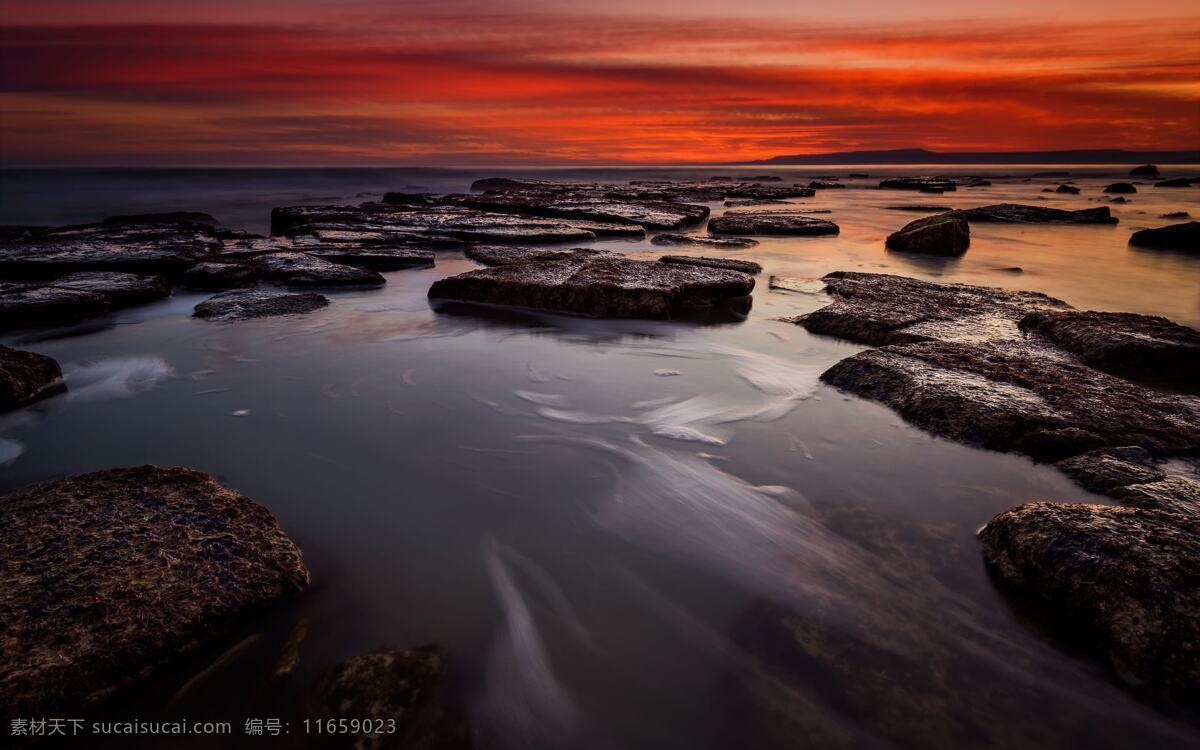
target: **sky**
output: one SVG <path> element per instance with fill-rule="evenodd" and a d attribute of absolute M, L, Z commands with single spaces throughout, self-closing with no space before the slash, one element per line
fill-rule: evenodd
<path fill-rule="evenodd" d="M 0 165 L 469 165 L 710 163 L 829 151 L 920 147 L 944 151 L 1094 148 L 1200 149 L 1200 5 L 1193 0 L 1002 0 L 998 2 L 865 0 L 609 0 L 592 4 L 571 0 L 164 0 L 0 0 Z"/>

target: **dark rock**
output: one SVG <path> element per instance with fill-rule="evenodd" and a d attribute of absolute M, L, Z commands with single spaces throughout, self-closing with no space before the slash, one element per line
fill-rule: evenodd
<path fill-rule="evenodd" d="M 27 404 L 62 388 L 62 374 L 60 366 L 53 358 L 31 352 L 0 346 L 0 411 L 8 411 Z"/>
<path fill-rule="evenodd" d="M 815 180 L 809 183 L 809 187 L 815 190 L 846 188 L 845 185 L 837 182 L 817 181 Z"/>
<path fill-rule="evenodd" d="M 1154 187 L 1165 188 L 1184 188 L 1192 186 L 1192 181 L 1187 178 L 1175 178 L 1154 183 Z"/>
<path fill-rule="evenodd" d="M 0 711 L 9 716 L 67 713 L 94 705 L 159 667 L 223 633 L 245 615 L 277 599 L 301 592 L 309 580 L 299 552 L 269 511 L 195 470 L 145 466 L 102 471 L 35 485 L 0 499 L 0 656 Z"/>
<path fill-rule="evenodd" d="M 1022 338 L 1016 323 L 1031 311 L 1069 309 L 1068 304 L 1040 293 L 1014 291 L 958 284 L 939 284 L 901 276 L 852 272 L 834 272 L 823 278 L 828 292 L 834 296 L 834 303 L 795 320 L 811 332 L 839 337 L 866 344 L 877 345 L 935 340 L 972 342 L 994 339 L 1018 340 Z"/>
<path fill-rule="evenodd" d="M 736 180 L 743 182 L 757 183 L 766 182 L 782 182 L 782 177 L 775 175 L 760 175 L 756 176 L 751 176 L 737 177 Z"/>
<path fill-rule="evenodd" d="M 1158 249 L 1176 250 L 1191 253 L 1200 253 L 1200 221 L 1191 221 L 1184 223 L 1162 227 L 1145 229 L 1133 232 L 1128 244 Z"/>
<path fill-rule="evenodd" d="M 815 196 L 815 189 L 799 186 L 763 185 L 736 185 L 725 191 L 725 197 L 735 199 L 756 199 L 760 200 L 775 199 L 802 198 Z"/>
<path fill-rule="evenodd" d="M 1142 166 L 1136 167 L 1130 171 L 1129 176 L 1133 178 L 1152 179 L 1156 179 L 1161 176 L 1156 166 L 1152 165 L 1146 165 Z"/>
<path fill-rule="evenodd" d="M 1125 204 L 1129 202 L 1126 198 L 1122 196 L 1118 196 L 1118 197 L 1110 199 L 1109 202 L 1113 204 Z"/>
<path fill-rule="evenodd" d="M 221 222 L 211 215 L 203 212 L 194 212 L 178 211 L 107 217 L 101 223 L 105 226 L 124 226 L 162 223 L 171 224 L 187 223 L 205 225 L 211 227 L 217 227 Z"/>
<path fill-rule="evenodd" d="M 73 321 L 162 298 L 170 294 L 170 286 L 163 277 L 114 272 L 85 271 L 66 275 L 47 282 L 0 282 L 0 327 L 15 327 L 44 323 Z"/>
<path fill-rule="evenodd" d="M 752 276 L 733 271 L 635 260 L 606 256 L 592 259 L 569 259 L 532 263 L 520 263 L 473 271 L 436 281 L 429 290 L 430 298 L 529 307 L 599 317 L 676 318 L 693 311 L 709 310 L 731 301 L 744 299 L 755 286 Z"/>
<path fill-rule="evenodd" d="M 970 243 L 969 225 L 964 214 L 957 210 L 912 221 L 900 230 L 888 236 L 886 246 L 892 250 L 939 255 L 956 256 L 965 253 Z"/>
<path fill-rule="evenodd" d="M 940 213 L 955 210 L 948 206 L 926 205 L 905 205 L 903 206 L 891 206 L 885 207 L 890 210 L 935 213 Z"/>
<path fill-rule="evenodd" d="M 196 305 L 194 312 L 195 317 L 213 321 L 226 321 L 306 313 L 325 307 L 329 304 L 328 299 L 314 292 L 292 293 L 275 290 L 255 289 L 226 292 L 214 296 Z"/>
<path fill-rule="evenodd" d="M 1071 211 L 1047 207 L 1015 204 L 997 204 L 964 210 L 968 220 L 974 222 L 1029 223 L 1081 223 L 1114 224 L 1118 223 L 1118 219 L 1111 216 L 1109 208 L 1105 206 Z"/>
<path fill-rule="evenodd" d="M 870 175 L 866 173 L 850 173 L 848 178 L 857 179 L 866 179 L 870 177 Z"/>
<path fill-rule="evenodd" d="M 658 234 L 651 239 L 652 244 L 662 246 L 693 246 L 732 250 L 750 248 L 759 245 L 758 241 L 749 238 L 733 237 L 721 238 L 679 234 Z"/>
<path fill-rule="evenodd" d="M 733 178 L 729 176 L 713 176 L 708 179 L 713 182 L 732 182 Z"/>
<path fill-rule="evenodd" d="M 180 283 L 186 287 L 201 289 L 226 289 L 254 285 L 258 280 L 258 276 L 253 267 L 243 262 L 205 261 L 188 268 L 180 277 Z"/>
<path fill-rule="evenodd" d="M 969 178 L 963 186 L 969 188 L 988 187 L 992 186 L 992 182 L 986 179 L 978 178 Z"/>
<path fill-rule="evenodd" d="M 1086 642 L 1105 656 L 1116 673 L 1129 676 L 1156 692 L 1193 709 L 1200 706 L 1200 619 L 1200 521 L 1196 516 L 1137 508 L 1038 502 L 1017 506 L 996 516 L 980 532 L 985 558 L 1002 585 L 1034 606 L 1039 614 L 1070 635 L 1074 643 Z"/>
<path fill-rule="evenodd" d="M 761 212 L 730 213 L 709 221 L 708 229 L 711 234 L 752 235 L 787 235 L 791 236 L 836 235 L 840 230 L 837 224 L 830 221 L 791 214 L 777 214 Z"/>
<path fill-rule="evenodd" d="M 496 178 L 484 178 L 474 181 L 470 187 L 471 192 L 482 192 L 498 190 L 541 188 L 556 188 L 560 183 L 541 180 L 510 178 Z"/>
<path fill-rule="evenodd" d="M 76 270 L 143 271 L 158 273 L 176 273 L 198 262 L 212 257 L 221 249 L 221 241 L 209 226 L 187 222 L 159 222 L 143 224 L 95 224 L 54 228 L 25 238 L 0 242 L 0 273 L 59 274 Z"/>
<path fill-rule="evenodd" d="M 1159 481 L 1166 478 L 1165 474 L 1151 463 L 1151 457 L 1144 450 L 1129 446 L 1137 450 L 1141 450 L 1145 457 L 1138 459 L 1131 458 L 1111 449 L 1096 450 L 1070 457 L 1058 462 L 1057 467 L 1090 492 L 1107 494 L 1114 490 L 1128 485 Z"/>
<path fill-rule="evenodd" d="M 759 274 L 763 269 L 760 264 L 750 261 L 725 258 L 695 257 L 689 256 L 667 255 L 659 258 L 660 262 L 712 268 L 727 269 L 750 274 Z"/>
<path fill-rule="evenodd" d="M 407 245 L 385 246 L 370 244 L 320 242 L 311 244 L 303 242 L 304 238 L 297 238 L 296 249 L 303 251 L 307 255 L 334 263 L 382 271 L 396 270 L 421 266 L 431 266 L 435 264 L 435 254 L 433 249 L 427 245 Z"/>
<path fill-rule="evenodd" d="M 1135 482 L 1114 488 L 1107 493 L 1122 502 L 1136 507 L 1182 513 L 1194 517 L 1200 517 L 1200 483 L 1182 476 L 1166 476 L 1153 481 Z"/>
<path fill-rule="evenodd" d="M 1132 184 L 1125 182 L 1117 182 L 1109 185 L 1104 188 L 1103 192 L 1113 194 L 1132 194 L 1137 192 L 1137 188 Z"/>
<path fill-rule="evenodd" d="M 356 656 L 328 670 L 318 681 L 312 715 L 321 719 L 368 720 L 394 723 L 395 733 L 347 735 L 343 744 L 361 750 L 390 747 L 414 750 L 466 750 L 472 746 L 471 735 L 464 713 L 459 707 L 446 705 L 444 700 L 447 665 L 445 657 L 435 645 L 403 650 L 383 648 Z"/>
<path fill-rule="evenodd" d="M 1172 212 L 1159 215 L 1159 218 L 1174 219 L 1186 219 L 1191 218 L 1190 214 L 1185 211 L 1180 211 L 1176 212 Z"/>
<path fill-rule="evenodd" d="M 296 252 L 279 252 L 258 256 L 248 261 L 259 278 L 294 286 L 314 287 L 337 286 L 377 286 L 385 283 L 385 278 L 375 271 L 330 262 L 306 253 Z"/>
<path fill-rule="evenodd" d="M 383 204 L 419 206 L 432 205 L 433 201 L 429 195 L 417 193 L 386 192 L 380 200 Z"/>
<path fill-rule="evenodd" d="M 724 201 L 724 207 L 740 207 L 763 206 L 780 206 L 795 205 L 786 200 L 774 199 L 745 199 L 743 200 L 728 200 Z"/>
<path fill-rule="evenodd" d="M 498 266 L 535 261 L 545 261 L 571 259 L 583 259 L 603 255 L 611 255 L 606 251 L 588 248 L 554 249 L 529 248 L 500 245 L 475 245 L 464 248 L 464 255 L 486 266 Z"/>
<path fill-rule="evenodd" d="M 1197 453 L 1200 448 L 1200 399 L 1160 393 L 1096 371 L 1039 348 L 1020 343 L 993 341 L 983 344 L 931 341 L 866 351 L 839 362 L 820 376 L 827 383 L 892 407 L 911 423 L 936 434 L 992 449 L 1022 452 L 1040 460 L 1058 460 L 1097 447 L 1138 445 L 1158 455 Z"/>
<path fill-rule="evenodd" d="M 925 192 L 938 192 L 955 191 L 957 186 L 953 180 L 935 177 L 902 177 L 885 179 L 878 184 L 880 189 L 891 189 L 914 190 Z"/>
<path fill-rule="evenodd" d="M 1023 331 L 1036 332 L 1058 346 L 1077 355 L 1083 362 L 1098 369 L 1126 377 L 1133 377 L 1183 385 L 1200 386 L 1200 331 L 1177 324 L 1165 318 L 1128 313 L 1069 311 L 1038 311 L 1025 316 L 1018 325 Z"/>
<path fill-rule="evenodd" d="M 1072 185 L 1062 184 L 1056 188 L 1055 192 L 1061 194 L 1079 194 L 1081 190 L 1077 187 Z"/>

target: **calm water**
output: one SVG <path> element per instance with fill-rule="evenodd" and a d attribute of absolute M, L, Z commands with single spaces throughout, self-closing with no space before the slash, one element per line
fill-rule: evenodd
<path fill-rule="evenodd" d="M 1127 247 L 1132 229 L 1169 223 L 1158 214 L 1184 210 L 1200 216 L 1200 190 L 1139 188 L 1111 226 L 972 226 L 972 248 L 959 260 L 920 260 L 884 251 L 883 236 L 919 215 L 883 209 L 912 202 L 967 207 L 1009 200 L 1081 209 L 1124 169 L 1069 168 L 1082 196 L 1042 195 L 1052 179 L 1015 180 L 943 195 L 855 189 L 820 192 L 804 208 L 831 209 L 840 237 L 764 239 L 758 248 L 730 253 L 765 265 L 748 321 L 721 326 L 436 311 L 424 295 L 433 280 L 474 267 L 457 252 L 442 253 L 435 268 L 391 273 L 383 290 L 328 293 L 333 305 L 308 316 L 213 325 L 188 317 L 203 295 L 187 293 L 73 328 L 9 333 L 2 341 L 49 354 L 65 365 L 70 392 L 0 421 L 0 490 L 67 473 L 145 463 L 198 467 L 271 509 L 303 549 L 314 585 L 304 597 L 246 626 L 114 710 L 119 716 L 205 716 L 234 722 L 277 716 L 293 722 L 288 743 L 297 744 L 304 687 L 326 666 L 376 646 L 442 643 L 454 661 L 453 691 L 467 706 L 483 747 L 716 748 L 769 746 L 752 626 L 767 601 L 816 619 L 830 638 L 862 642 L 935 670 L 938 681 L 910 680 L 899 705 L 928 706 L 961 699 L 993 725 L 1020 727 L 1034 745 L 1050 731 L 1086 742 L 1200 745 L 1200 732 L 1139 703 L 1094 661 L 1062 651 L 992 589 L 972 533 L 999 510 L 1030 499 L 1101 502 L 1044 465 L 935 439 L 905 425 L 886 408 L 840 394 L 816 379 L 825 368 L 862 347 L 814 336 L 779 319 L 825 305 L 824 295 L 768 291 L 768 275 L 811 277 L 846 268 L 1043 291 L 1083 308 L 1144 312 L 1200 326 L 1200 259 Z M 381 170 L 175 170 L 0 172 L 0 223 L 86 222 L 111 214 L 166 210 L 208 210 L 232 227 L 263 231 L 272 205 L 370 200 L 387 190 L 461 190 L 478 177 L 511 171 Z M 874 687 L 883 681 L 870 664 L 844 660 L 837 670 L 798 666 L 787 680 L 809 721 L 860 746 L 926 747 L 919 735 L 872 736 L 873 721 L 831 694 L 831 684 Z M 296 676 L 283 686 L 268 680 L 281 643 L 301 621 L 308 627 Z M 538 172 L 551 177 L 623 180 L 682 176 L 681 170 Z M 788 180 L 864 170 L 878 177 L 930 169 L 777 169 Z M 599 243 L 633 255 L 663 253 L 648 241 Z M 947 685 L 994 685 L 1007 699 L 981 697 Z M 228 648 L 254 638 L 200 680 L 191 681 Z M 978 170 L 1022 176 L 1048 167 Z M 879 688 L 880 712 L 896 695 Z M 195 739 L 188 747 L 237 744 Z"/>

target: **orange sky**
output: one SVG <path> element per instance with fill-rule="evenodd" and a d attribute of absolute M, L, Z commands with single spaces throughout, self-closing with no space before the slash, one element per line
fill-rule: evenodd
<path fill-rule="evenodd" d="M 1157 149 L 1200 148 L 1200 9 L 1181 2 L 1014 0 L 980 11 L 965 2 L 898 3 L 851 0 L 815 5 L 780 0 L 608 2 L 593 12 L 565 0 L 402 2 L 375 0 L 209 0 L 201 2 L 6 0 L 0 35 L 0 164 L 474 164 L 714 162 L 821 151 L 913 147 L 941 150 L 1016 150 L 1113 147 Z"/>

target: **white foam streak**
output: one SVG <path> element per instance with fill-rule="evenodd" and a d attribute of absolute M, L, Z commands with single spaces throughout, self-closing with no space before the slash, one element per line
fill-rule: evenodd
<path fill-rule="evenodd" d="M 64 380 L 67 386 L 66 400 L 74 402 L 89 402 L 128 398 L 150 389 L 172 376 L 173 370 L 163 357 L 146 355 L 104 359 L 86 363 L 72 363 L 64 367 Z"/>

